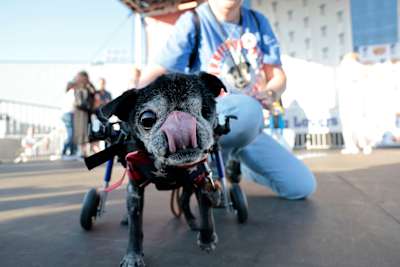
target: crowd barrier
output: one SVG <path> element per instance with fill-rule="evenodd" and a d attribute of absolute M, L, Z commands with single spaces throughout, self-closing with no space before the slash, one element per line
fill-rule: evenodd
<path fill-rule="evenodd" d="M 0 160 L 5 161 L 23 161 L 53 158 L 59 156 L 65 133 L 61 120 L 61 108 L 13 100 L 0 99 L 0 144 L 2 147 L 0 154 Z M 29 131 L 34 131 L 31 137 L 33 144 L 31 149 L 27 150 L 21 144 L 23 139 L 27 137 Z"/>

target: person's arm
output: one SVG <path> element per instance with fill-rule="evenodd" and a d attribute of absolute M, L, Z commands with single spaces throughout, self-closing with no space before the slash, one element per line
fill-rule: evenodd
<path fill-rule="evenodd" d="M 273 65 L 265 65 L 263 67 L 266 79 L 266 84 L 255 96 L 262 104 L 265 109 L 271 110 L 272 106 L 275 101 L 279 100 L 286 88 L 286 76 L 281 66 Z"/>
<path fill-rule="evenodd" d="M 191 53 L 194 46 L 196 30 L 194 20 L 194 16 L 192 12 L 186 12 L 178 19 L 171 34 L 168 39 L 166 44 L 155 58 L 155 63 L 145 68 L 142 72 L 139 79 L 138 88 L 143 88 L 160 76 L 170 71 L 177 72 L 184 72 L 188 64 Z"/>
<path fill-rule="evenodd" d="M 286 88 L 286 75 L 281 65 L 264 65 L 263 67 L 267 83 L 264 89 L 264 90 L 268 91 L 270 90 L 275 92 L 278 98 L 280 98 Z"/>
<path fill-rule="evenodd" d="M 271 27 L 269 22 L 266 17 L 261 14 L 256 12 L 257 19 L 259 20 L 261 32 L 260 31 L 261 39 L 261 49 L 264 55 L 263 60 L 263 66 L 264 76 L 266 80 L 265 82 L 265 86 L 263 86 L 258 94 L 256 94 L 256 98 L 260 100 L 267 109 L 272 103 L 280 98 L 286 88 L 286 75 L 282 67 L 280 56 L 280 46 L 278 41 Z"/>
<path fill-rule="evenodd" d="M 137 87 L 139 89 L 145 87 L 160 76 L 166 73 L 167 73 L 167 69 L 159 65 L 153 65 L 147 67 L 143 70 L 138 82 Z"/>

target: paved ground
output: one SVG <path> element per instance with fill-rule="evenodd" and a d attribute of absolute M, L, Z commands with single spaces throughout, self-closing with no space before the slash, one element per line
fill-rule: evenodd
<path fill-rule="evenodd" d="M 207 255 L 199 250 L 195 244 L 196 234 L 188 230 L 184 222 L 173 218 L 169 210 L 169 193 L 155 191 L 152 187 L 147 193 L 145 211 L 145 258 L 148 266 L 219 266 L 283 266 L 340 266 L 369 267 L 400 266 L 400 151 L 396 150 L 378 151 L 370 156 L 343 156 L 333 153 L 320 157 L 306 157 L 306 163 L 315 171 L 319 185 L 317 193 L 307 201 L 292 202 L 276 198 L 270 191 L 252 183 L 243 183 L 249 200 L 250 216 L 247 225 L 238 225 L 235 219 L 221 211 L 216 211 L 216 221 L 220 242 L 215 253 Z M 107 213 L 95 226 L 94 231 L 88 233 L 81 230 L 78 221 L 81 200 L 87 189 L 100 184 L 103 169 L 87 172 L 79 162 L 55 162 L 18 165 L 0 165 L 0 267 L 23 266 L 97 266 L 117 266 L 124 253 L 127 242 L 127 230 L 118 224 L 124 209 L 124 191 L 120 190 L 111 195 Z M 115 178 L 122 170 L 118 169 Z"/>

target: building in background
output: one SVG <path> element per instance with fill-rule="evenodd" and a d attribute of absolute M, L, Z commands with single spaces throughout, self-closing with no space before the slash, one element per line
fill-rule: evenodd
<path fill-rule="evenodd" d="M 378 62 L 400 59 L 399 28 L 399 0 L 287 0 L 250 0 L 250 6 L 254 9 L 260 11 L 268 17 L 273 28 L 281 43 L 283 53 L 293 57 L 330 65 L 337 65 L 344 54 L 354 51 L 359 53 L 363 62 Z"/>
<path fill-rule="evenodd" d="M 400 1 L 396 0 L 387 0 L 383 1 L 373 0 L 351 0 L 350 3 L 352 22 L 353 44 L 354 51 L 358 52 L 364 61 L 374 62 L 385 61 L 389 59 L 400 60 L 399 26 L 399 20 L 398 20 Z"/>

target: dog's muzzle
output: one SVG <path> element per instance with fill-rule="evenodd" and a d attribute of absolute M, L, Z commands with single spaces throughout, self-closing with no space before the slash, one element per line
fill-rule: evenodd
<path fill-rule="evenodd" d="M 162 125 L 161 129 L 165 134 L 168 141 L 169 153 L 175 153 L 179 150 L 183 150 L 189 148 L 197 148 L 198 144 L 197 143 L 196 128 L 197 122 L 195 117 L 188 113 L 179 111 L 172 111 L 168 116 L 166 120 Z"/>

